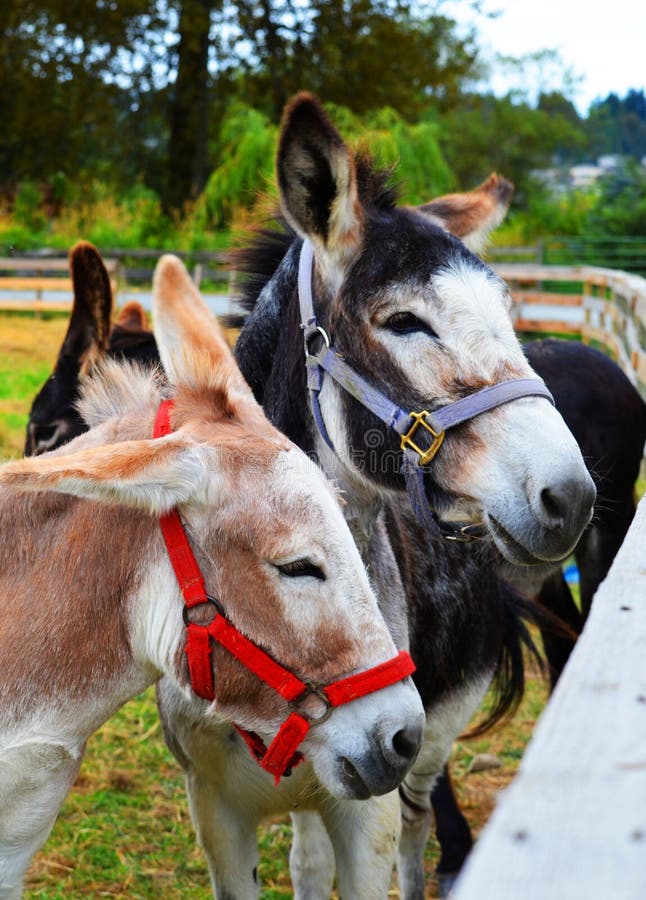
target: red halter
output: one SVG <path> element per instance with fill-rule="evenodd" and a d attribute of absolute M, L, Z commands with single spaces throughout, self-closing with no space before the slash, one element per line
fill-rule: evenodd
<path fill-rule="evenodd" d="M 261 767 L 274 775 L 276 783 L 305 757 L 297 750 L 311 726 L 327 720 L 334 708 L 400 681 L 415 672 L 415 665 L 406 650 L 386 662 L 349 677 L 324 685 L 301 679 L 273 659 L 228 621 L 219 602 L 208 595 L 202 574 L 190 546 L 178 513 L 176 509 L 160 517 L 162 535 L 185 602 L 183 615 L 187 628 L 186 649 L 191 685 L 195 694 L 212 702 L 215 698 L 211 657 L 211 639 L 217 641 L 247 668 L 288 702 L 291 711 L 268 748 L 258 735 L 235 726 Z M 170 414 L 173 407 L 173 400 L 162 400 L 157 413 L 153 434 L 155 438 L 172 433 Z M 207 603 L 213 605 L 216 614 L 208 626 L 189 621 L 188 610 Z M 301 708 L 303 700 L 313 694 L 325 704 L 321 716 L 314 717 Z"/>

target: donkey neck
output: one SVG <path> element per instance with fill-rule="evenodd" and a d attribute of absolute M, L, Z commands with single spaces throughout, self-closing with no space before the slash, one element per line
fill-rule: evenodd
<path fill-rule="evenodd" d="M 56 494 L 34 496 L 2 488 L 0 498 L 0 591 L 3 623 L 0 638 L 0 716 L 8 728 L 13 723 L 44 719 L 51 724 L 58 722 L 63 731 L 86 737 L 119 707 L 161 676 L 161 650 L 153 657 L 149 649 L 166 633 L 165 618 L 170 599 L 168 586 L 152 584 L 150 548 L 155 546 L 156 521 L 149 516 Z M 178 640 L 181 633 L 181 609 L 178 602 Z M 157 632 L 154 639 L 149 638 L 154 622 Z M 163 551 L 160 538 L 157 555 L 161 558 Z M 168 648 L 165 655 L 172 656 L 175 648 Z"/>
<path fill-rule="evenodd" d="M 384 523 L 384 491 L 371 481 L 354 472 L 325 443 L 319 433 L 311 411 L 306 378 L 301 320 L 297 292 L 297 278 L 300 241 L 295 241 L 283 259 L 273 277 L 265 286 L 243 328 L 235 349 L 240 368 L 272 423 L 319 463 L 325 472 L 340 488 L 345 503 L 344 515 L 368 572 L 379 603 L 379 607 L 397 647 L 408 648 L 408 624 L 407 605 L 401 578 Z"/>
<path fill-rule="evenodd" d="M 344 513 L 364 560 L 384 501 L 383 491 L 367 478 L 363 478 L 349 468 L 338 455 L 327 447 L 319 434 L 312 414 L 307 387 L 301 322 L 297 291 L 298 264 L 301 242 L 295 239 L 273 276 L 260 293 L 253 310 L 247 319 L 235 347 L 236 358 L 243 374 L 271 422 L 292 441 L 316 460 L 327 475 L 338 484 L 346 504 Z"/>

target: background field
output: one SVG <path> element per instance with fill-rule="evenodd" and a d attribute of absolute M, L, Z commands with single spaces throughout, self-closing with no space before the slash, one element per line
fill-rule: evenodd
<path fill-rule="evenodd" d="M 68 900 L 81 897 L 148 898 L 158 897 L 208 900 L 211 896 L 205 863 L 193 836 L 181 773 L 163 743 L 154 700 L 153 689 L 129 703 L 93 737 L 78 780 L 43 851 L 36 858 L 28 875 L 26 897 Z M 39 319 L 30 315 L 0 314 L 0 458 L 20 456 L 24 442 L 24 432 L 31 400 L 51 370 L 67 326 L 66 315 Z M 452 769 L 463 810 L 476 833 L 487 819 L 499 790 L 507 784 L 517 767 L 535 721 L 546 699 L 546 690 L 538 672 L 531 672 L 526 700 L 512 722 L 486 738 L 456 743 Z M 265 825 L 260 832 L 262 899 L 291 897 L 287 860 L 290 836 L 288 820 L 281 820 Z M 469 771 L 474 755 L 486 752 L 497 755 L 501 767 L 476 773 Z M 427 852 L 428 898 L 436 897 L 432 874 L 438 857 L 432 841 Z M 392 897 L 399 896 L 393 879 Z"/>

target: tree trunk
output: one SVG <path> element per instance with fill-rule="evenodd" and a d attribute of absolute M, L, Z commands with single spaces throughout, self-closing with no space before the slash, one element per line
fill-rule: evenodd
<path fill-rule="evenodd" d="M 181 210 L 186 202 L 196 198 L 204 186 L 207 176 L 207 136 L 209 75 L 208 70 L 209 35 L 211 15 L 216 6 L 217 0 L 183 0 L 180 14 L 177 76 L 174 87 L 170 120 L 170 131 L 167 181 L 165 203 L 167 210 Z"/>

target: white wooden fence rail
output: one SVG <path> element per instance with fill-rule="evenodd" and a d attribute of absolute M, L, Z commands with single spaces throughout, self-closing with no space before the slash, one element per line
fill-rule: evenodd
<path fill-rule="evenodd" d="M 513 315 L 516 328 L 520 331 L 554 331 L 579 335 L 586 342 L 598 341 L 605 345 L 646 399 L 646 279 L 620 271 L 586 266 L 546 266 L 530 264 L 496 264 L 495 269 L 510 285 L 514 302 Z M 565 292 L 573 283 L 579 287 L 576 293 Z"/>
<path fill-rule="evenodd" d="M 548 706 L 540 718 L 517 775 L 483 831 L 451 900 L 644 900 L 646 896 L 646 497 L 607 577 L 596 594 L 589 619 Z"/>
<path fill-rule="evenodd" d="M 595 597 L 589 619 L 549 704 L 539 720 L 516 778 L 504 794 L 479 840 L 453 895 L 453 900 L 646 900 L 646 501 L 644 497 L 624 543 Z M 646 400 L 646 280 L 626 273 L 589 267 L 556 267 L 499 264 L 495 270 L 511 284 L 515 321 L 520 331 L 569 330 L 588 342 L 596 340 L 607 347 Z M 580 294 L 563 293 L 562 283 L 580 282 Z"/>

